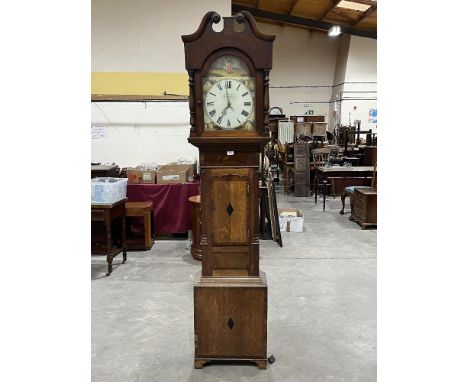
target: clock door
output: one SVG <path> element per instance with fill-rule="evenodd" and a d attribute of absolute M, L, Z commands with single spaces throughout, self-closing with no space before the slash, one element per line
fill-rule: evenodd
<path fill-rule="evenodd" d="M 207 229 L 210 248 L 206 270 L 208 275 L 219 276 L 246 276 L 256 271 L 258 267 L 253 267 L 256 262 L 256 257 L 252 255 L 251 243 L 251 224 L 252 217 L 249 213 L 252 207 L 252 198 L 250 191 L 253 175 L 251 169 L 226 168 L 224 169 L 210 169 L 206 171 L 207 186 L 209 197 L 207 201 Z"/>
<path fill-rule="evenodd" d="M 241 171 L 236 169 L 225 169 L 221 170 L 211 170 L 210 185 L 210 207 L 209 212 L 211 219 L 211 241 L 213 245 L 244 245 L 248 244 L 248 222 L 249 196 L 250 181 L 248 170 Z"/>

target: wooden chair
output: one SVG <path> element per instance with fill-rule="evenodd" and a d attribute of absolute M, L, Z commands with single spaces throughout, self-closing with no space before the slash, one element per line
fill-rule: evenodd
<path fill-rule="evenodd" d="M 312 150 L 312 164 L 314 168 L 314 181 L 313 183 L 314 187 L 313 191 L 315 194 L 315 185 L 317 184 L 318 188 L 322 188 L 322 194 L 323 192 L 323 187 L 329 186 L 328 182 L 317 183 L 316 179 L 317 175 L 315 169 L 315 168 L 325 166 L 329 161 L 331 150 L 328 148 L 321 148 Z M 325 197 L 323 203 L 323 210 L 325 210 Z"/>
<path fill-rule="evenodd" d="M 328 163 L 331 152 L 331 150 L 327 147 L 325 148 L 321 148 L 312 150 L 312 162 L 315 168 L 316 167 L 325 166 L 326 163 Z"/>
<path fill-rule="evenodd" d="M 353 221 L 353 215 L 354 201 L 353 199 L 354 191 L 359 188 L 366 188 L 377 189 L 376 173 L 377 165 L 376 163 L 374 166 L 370 187 L 368 186 L 346 186 L 341 195 L 342 207 L 341 211 L 340 209 L 340 214 L 343 215 L 344 213 L 346 195 L 350 197 L 350 199 L 351 215 L 349 219 Z"/>
<path fill-rule="evenodd" d="M 324 148 L 330 149 L 330 156 L 333 157 L 337 158 L 338 157 L 342 154 L 343 151 L 341 147 L 337 145 L 328 145 Z"/>

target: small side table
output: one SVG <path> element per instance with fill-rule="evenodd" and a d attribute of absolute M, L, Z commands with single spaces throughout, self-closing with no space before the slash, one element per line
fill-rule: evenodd
<path fill-rule="evenodd" d="M 191 254 L 194 259 L 200 261 L 202 260 L 202 252 L 200 243 L 201 227 L 201 195 L 197 195 L 191 197 L 188 199 L 193 208 L 192 211 L 192 235 Z"/>
<path fill-rule="evenodd" d="M 111 204 L 95 203 L 91 203 L 91 222 L 103 222 L 105 226 L 106 238 L 105 243 L 101 243 L 92 239 L 91 250 L 92 254 L 102 254 L 107 255 L 108 270 L 107 277 L 112 273 L 113 258 L 122 252 L 123 254 L 123 259 L 122 264 L 126 263 L 127 257 L 126 229 L 125 216 L 125 203 L 127 199 L 126 198 Z M 119 218 L 121 221 L 121 246 L 117 247 L 113 246 L 112 225 L 113 220 Z"/>
<path fill-rule="evenodd" d="M 144 250 L 148 250 L 152 248 L 153 244 L 154 221 L 153 214 L 153 202 L 149 201 L 144 202 L 125 202 L 126 217 L 142 217 L 144 225 L 144 238 L 133 238 L 131 237 L 127 238 L 127 245 L 129 249 Z"/>

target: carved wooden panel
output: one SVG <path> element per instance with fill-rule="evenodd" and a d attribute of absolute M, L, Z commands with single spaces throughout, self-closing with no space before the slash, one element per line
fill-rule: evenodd
<path fill-rule="evenodd" d="M 296 157 L 295 160 L 295 171 L 300 172 L 306 172 L 308 171 L 310 166 L 310 162 L 307 157 L 303 156 L 305 157 Z"/>
<path fill-rule="evenodd" d="M 294 170 L 295 184 L 294 182 L 295 190 L 295 196 L 310 196 L 310 165 L 309 148 L 309 144 L 305 143 L 294 143 Z"/>

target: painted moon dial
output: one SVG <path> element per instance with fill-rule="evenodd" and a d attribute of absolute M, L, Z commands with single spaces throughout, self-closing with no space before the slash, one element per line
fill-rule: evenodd
<path fill-rule="evenodd" d="M 213 123 L 222 129 L 227 130 L 235 129 L 243 125 L 248 119 L 253 109 L 253 103 L 252 94 L 242 82 L 234 79 L 223 79 L 213 84 L 209 91 L 206 93 L 205 102 L 205 109 L 207 114 Z"/>

